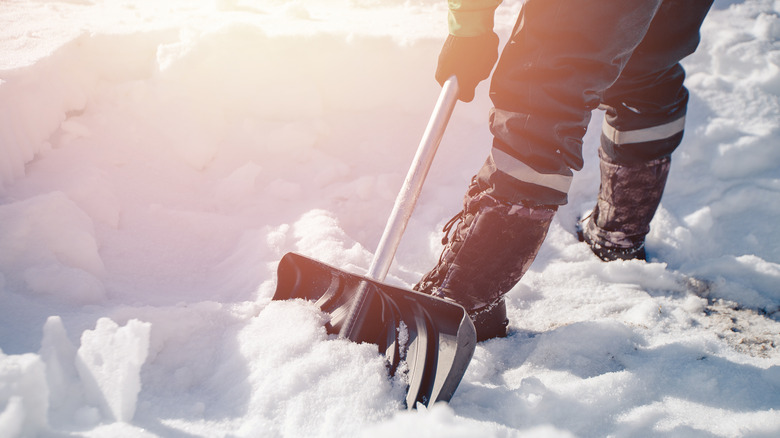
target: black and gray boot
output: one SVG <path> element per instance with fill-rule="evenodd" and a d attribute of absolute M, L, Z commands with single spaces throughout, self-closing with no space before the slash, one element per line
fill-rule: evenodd
<path fill-rule="evenodd" d="M 415 286 L 415 290 L 455 301 L 465 307 L 475 324 L 478 341 L 505 336 L 508 322 L 503 297 L 521 278 L 537 255 L 558 206 L 529 206 L 502 202 L 486 193 L 475 178 L 464 200 L 464 209 L 445 225 L 444 248 L 437 265 Z"/>
<path fill-rule="evenodd" d="M 632 165 L 618 164 L 610 161 L 600 149 L 599 153 L 600 159 L 601 183 L 597 203 L 580 231 L 580 239 L 586 242 L 597 256 L 605 261 L 638 259 L 646 261 L 645 238 L 650 230 L 650 223 L 660 203 L 671 164 L 670 156 L 665 157 L 640 164 Z"/>

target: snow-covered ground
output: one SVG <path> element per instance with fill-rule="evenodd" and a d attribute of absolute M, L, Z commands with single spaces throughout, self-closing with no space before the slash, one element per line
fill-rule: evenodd
<path fill-rule="evenodd" d="M 685 60 L 692 97 L 685 140 L 675 157 L 668 189 L 647 244 L 652 262 L 601 263 L 573 235 L 575 219 L 593 205 L 599 180 L 596 153 L 601 114 L 596 112 L 586 142 L 587 167 L 576 175 L 569 205 L 560 211 L 532 271 L 508 295 L 511 336 L 481 344 L 451 404 L 412 411 L 400 410 L 403 389 L 386 378 L 383 360 L 373 347 L 327 337 L 318 310 L 300 302 L 271 302 L 278 260 L 291 250 L 355 272 L 365 271 L 440 88 L 431 77 L 446 30 L 445 0 L 68 0 L 0 0 L 0 437 L 33 436 L 208 436 L 501 436 L 668 436 L 767 437 L 780 435 L 780 73 L 780 2 L 771 0 L 717 1 L 705 24 L 700 51 Z M 483 83 L 474 102 L 458 105 L 387 281 L 409 287 L 437 261 L 441 225 L 459 209 L 464 188 L 489 151 L 487 88 Z M 505 0 L 496 27 L 505 41 L 521 1 Z"/>

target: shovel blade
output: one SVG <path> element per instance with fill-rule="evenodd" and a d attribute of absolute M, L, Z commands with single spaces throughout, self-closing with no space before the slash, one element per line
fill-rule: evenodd
<path fill-rule="evenodd" d="M 405 401 L 408 408 L 415 408 L 418 402 L 427 406 L 438 401 L 449 401 L 461 380 L 473 355 L 476 344 L 475 329 L 464 308 L 454 303 L 416 292 L 388 285 L 357 274 L 349 273 L 296 253 L 288 253 L 281 259 L 278 269 L 278 281 L 273 300 L 302 299 L 315 302 L 320 309 L 331 316 L 326 328 L 330 334 L 337 334 L 349 314 L 358 288 L 368 288 L 365 318 L 358 328 L 349 337 L 351 341 L 374 343 L 386 357 L 390 376 L 400 372 L 399 367 L 404 361 L 407 366 L 402 368 L 409 385 Z"/>

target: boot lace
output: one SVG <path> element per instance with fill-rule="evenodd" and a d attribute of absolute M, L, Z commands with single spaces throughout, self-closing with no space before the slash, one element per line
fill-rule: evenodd
<path fill-rule="evenodd" d="M 447 222 L 443 228 L 444 236 L 441 241 L 444 246 L 449 242 L 450 238 L 450 234 L 455 225 L 462 221 L 465 213 L 466 212 L 462 210 L 455 215 Z"/>

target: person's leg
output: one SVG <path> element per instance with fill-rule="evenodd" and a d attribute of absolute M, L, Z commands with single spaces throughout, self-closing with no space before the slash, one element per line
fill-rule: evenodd
<path fill-rule="evenodd" d="M 485 187 L 475 177 L 465 196 L 463 210 L 445 226 L 444 248 L 437 264 L 414 288 L 418 291 L 453 300 L 466 308 L 476 327 L 478 340 L 505 336 L 507 323 L 505 307 L 502 298 L 520 279 L 532 262 L 545 238 L 557 206 L 529 206 L 502 201 L 488 194 Z"/>
<path fill-rule="evenodd" d="M 572 171 L 582 168 L 582 139 L 590 118 L 590 112 L 599 104 L 602 92 L 614 82 L 644 35 L 661 0 L 613 0 L 596 2 L 584 0 L 528 0 L 524 5 L 510 41 L 502 53 L 491 83 L 491 97 L 495 106 L 491 113 L 490 126 L 494 139 L 491 154 L 468 189 L 458 225 L 449 224 L 451 235 L 445 245 L 439 263 L 415 286 L 417 290 L 454 300 L 464 306 L 474 319 L 479 339 L 506 335 L 506 320 L 502 297 L 520 280 L 536 256 L 558 206 L 566 203 Z"/>
<path fill-rule="evenodd" d="M 682 140 L 688 96 L 688 92 L 683 85 L 685 74 L 679 61 L 694 51 L 699 43 L 699 29 L 711 5 L 713 0 L 665 0 L 659 9 L 643 40 L 636 49 L 617 81 L 604 94 L 602 104 L 606 111 L 601 138 L 600 158 L 601 184 L 597 203 L 584 226 L 582 236 L 596 255 L 606 261 L 620 259 L 646 259 L 644 240 L 650 229 L 650 223 L 660 203 L 669 171 L 671 155 Z"/>

